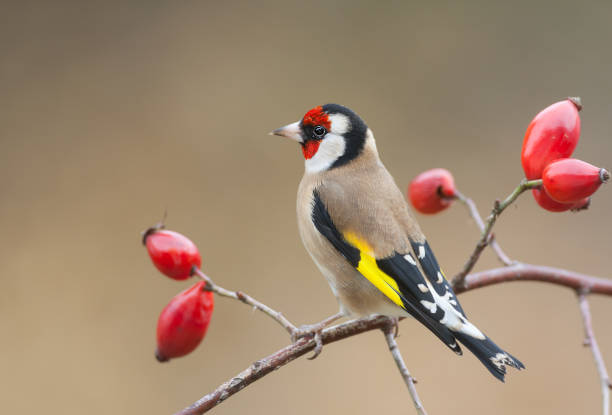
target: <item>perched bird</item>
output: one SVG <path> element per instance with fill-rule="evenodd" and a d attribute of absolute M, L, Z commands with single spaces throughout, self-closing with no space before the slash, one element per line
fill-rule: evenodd
<path fill-rule="evenodd" d="M 518 369 L 525 368 L 522 363 L 499 347 L 468 320 L 450 285 L 445 278 L 427 241 L 394 180 L 380 160 L 373 133 L 359 116 L 346 107 L 334 103 L 313 108 L 299 121 L 273 131 L 271 134 L 290 138 L 300 143 L 305 160 L 305 173 L 298 188 L 297 205 L 298 227 L 304 246 L 328 282 L 340 305 L 340 313 L 327 320 L 325 324 L 342 315 L 363 316 L 377 314 L 393 317 L 413 316 L 457 354 L 462 354 L 459 342 L 469 349 L 497 379 L 503 381 L 507 365 Z"/>

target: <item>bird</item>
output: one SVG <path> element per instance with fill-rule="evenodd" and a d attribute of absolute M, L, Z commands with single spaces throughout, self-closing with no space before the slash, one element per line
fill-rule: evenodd
<path fill-rule="evenodd" d="M 318 331 L 340 317 L 381 315 L 396 319 L 411 316 L 420 322 L 456 354 L 462 355 L 461 344 L 472 352 L 496 379 L 504 382 L 507 366 L 520 370 L 525 367 L 519 360 L 498 346 L 468 319 L 451 286 L 445 277 L 428 242 L 411 212 L 406 200 L 380 158 L 373 132 L 355 112 L 343 105 L 327 104 L 313 107 L 298 121 L 274 130 L 270 134 L 288 138 L 299 142 L 305 161 L 305 171 L 298 188 L 297 201 L 297 217 L 299 233 L 305 248 L 329 284 L 340 306 L 340 312 L 310 329 Z"/>

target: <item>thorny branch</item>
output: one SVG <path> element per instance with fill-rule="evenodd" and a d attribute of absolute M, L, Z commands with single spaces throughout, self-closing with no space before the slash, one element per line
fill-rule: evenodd
<path fill-rule="evenodd" d="M 498 216 L 525 191 L 541 185 L 541 180 L 524 181 L 502 202 L 496 201 L 486 223 L 483 222 L 475 204 L 472 200 L 457 192 L 457 198 L 467 206 L 470 213 L 482 233 L 481 237 L 467 263 L 451 282 L 456 294 L 491 285 L 512 281 L 539 281 L 567 287 L 577 292 L 586 334 L 585 343 L 590 346 L 595 360 L 602 387 L 603 415 L 609 415 L 611 383 L 591 325 L 591 317 L 586 294 L 599 294 L 612 296 L 612 280 L 551 267 L 526 264 L 511 261 L 494 239 L 491 232 Z M 319 344 L 328 344 L 372 330 L 379 329 L 383 331 L 390 351 L 408 389 L 418 414 L 427 415 L 416 391 L 414 378 L 410 375 L 398 348 L 393 331 L 398 321 L 382 316 L 374 316 L 351 321 L 324 329 L 319 336 L 301 337 L 291 344 L 270 355 L 255 362 L 246 369 L 219 386 L 216 390 L 206 395 L 188 407 L 176 413 L 176 415 L 192 415 L 205 413 L 245 387 L 292 361 L 317 348 Z M 217 285 L 199 269 L 193 269 L 195 274 L 206 281 L 208 289 L 222 296 L 235 299 L 252 306 L 270 316 L 289 332 L 293 339 L 301 331 L 280 313 L 239 291 L 230 291 Z M 469 274 L 478 260 L 482 252 L 489 244 L 505 267 Z"/>

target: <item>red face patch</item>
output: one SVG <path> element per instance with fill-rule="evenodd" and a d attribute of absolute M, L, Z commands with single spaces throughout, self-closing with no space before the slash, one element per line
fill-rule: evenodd
<path fill-rule="evenodd" d="M 302 145 L 302 151 L 305 159 L 310 159 L 315 155 L 318 150 L 321 141 L 319 140 L 308 140 L 303 144 Z"/>
<path fill-rule="evenodd" d="M 320 125 L 324 127 L 329 131 L 331 127 L 331 122 L 330 122 L 328 114 L 324 112 L 321 106 L 317 106 L 307 112 L 304 116 L 302 121 L 303 125 L 309 126 L 313 126 Z"/>

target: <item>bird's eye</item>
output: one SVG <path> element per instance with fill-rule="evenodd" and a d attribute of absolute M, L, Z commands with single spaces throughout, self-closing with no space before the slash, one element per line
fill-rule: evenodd
<path fill-rule="evenodd" d="M 314 135 L 318 138 L 322 138 L 327 132 L 325 128 L 323 126 L 319 125 L 318 125 L 314 127 L 313 131 Z"/>

